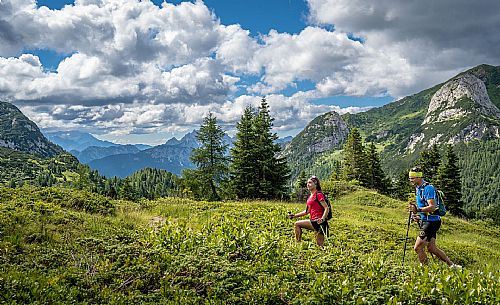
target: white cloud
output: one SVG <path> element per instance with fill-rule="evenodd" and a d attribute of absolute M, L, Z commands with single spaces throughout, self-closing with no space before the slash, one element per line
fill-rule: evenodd
<path fill-rule="evenodd" d="M 500 47 L 500 37 L 498 33 L 500 26 L 500 2 L 493 0 L 468 1 L 464 0 L 450 0 L 434 1 L 430 0 L 414 1 L 383 0 L 374 2 L 366 0 L 308 0 L 311 12 L 310 19 L 313 23 L 328 24 L 334 25 L 338 32 L 351 33 L 365 40 L 364 46 L 371 53 L 359 62 L 358 73 L 361 79 L 369 77 L 388 78 L 389 82 L 382 81 L 381 85 L 386 87 L 391 94 L 409 94 L 445 80 L 459 72 L 476 65 L 484 63 L 496 65 L 500 64 L 500 55 L 497 51 Z M 368 73 L 367 69 L 367 65 L 375 65 L 375 71 Z M 375 73 L 379 68 L 381 73 Z M 397 82 L 402 77 L 402 83 Z M 381 65 L 387 68 L 380 69 Z"/>
<path fill-rule="evenodd" d="M 500 64 L 500 34 L 500 2 L 481 0 L 406 1 L 382 0 L 376 3 L 365 0 L 309 0 L 311 25 L 296 34 L 280 33 L 274 30 L 255 39 L 238 24 L 223 25 L 201 1 L 183 3 L 175 5 L 164 2 L 161 8 L 148 1 L 130 0 L 80 0 L 59 10 L 37 7 L 35 0 L 0 0 L 0 99 L 14 102 L 43 128 L 92 128 L 110 135 L 177 132 L 198 126 L 209 111 L 215 112 L 221 124 L 236 124 L 247 105 L 259 106 L 261 97 L 255 95 L 266 94 L 275 119 L 275 128 L 283 131 L 302 127 L 316 116 L 328 111 L 359 111 L 363 108 L 342 108 L 311 104 L 314 99 L 338 95 L 399 97 L 417 92 L 442 81 L 469 67 L 482 63 Z M 53 72 L 44 69 L 39 58 L 25 51 L 39 48 L 69 54 Z M 299 81 L 313 82 L 315 89 L 286 96 L 280 93 L 283 89 L 296 86 Z M 351 35 L 362 38 L 363 42 L 350 39 Z M 324 29 L 325 24 L 334 26 L 335 30 Z M 258 79 L 248 85 L 245 79 Z M 247 89 L 242 96 L 240 89 Z"/>

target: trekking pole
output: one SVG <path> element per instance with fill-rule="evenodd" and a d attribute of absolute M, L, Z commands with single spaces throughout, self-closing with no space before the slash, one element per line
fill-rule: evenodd
<path fill-rule="evenodd" d="M 408 219 L 406 235 L 404 249 L 403 257 L 402 262 L 402 266 L 404 266 L 405 257 L 407 241 L 408 241 L 408 236 L 410 224 L 411 221 L 412 211 L 409 211 L 409 215 Z"/>

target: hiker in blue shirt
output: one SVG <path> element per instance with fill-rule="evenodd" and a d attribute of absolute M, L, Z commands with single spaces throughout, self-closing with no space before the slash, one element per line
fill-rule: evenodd
<path fill-rule="evenodd" d="M 441 225 L 441 217 L 434 213 L 438 208 L 436 203 L 437 197 L 435 188 L 423 179 L 423 173 L 421 169 L 417 167 L 410 169 L 409 175 L 409 179 L 412 185 L 416 186 L 416 205 L 412 203 L 409 204 L 409 210 L 413 212 L 414 218 L 419 221 L 420 229 L 421 231 L 415 242 L 414 249 L 421 264 L 427 264 L 428 259 L 425 250 L 425 246 L 429 252 L 435 255 L 441 260 L 447 263 L 450 268 L 461 268 L 461 266 L 454 264 L 441 249 L 438 248 L 436 244 L 436 235 Z"/>

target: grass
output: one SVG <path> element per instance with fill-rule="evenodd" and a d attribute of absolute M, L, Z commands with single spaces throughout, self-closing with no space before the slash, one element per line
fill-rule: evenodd
<path fill-rule="evenodd" d="M 70 208 L 61 206 L 58 201 L 43 202 L 35 189 L 31 194 L 39 202 L 31 205 L 28 194 L 11 193 L 3 199 L 0 208 L 0 303 L 20 304 L 47 303 L 97 303 L 124 304 L 135 303 L 196 304 L 314 304 L 327 303 L 350 304 L 497 304 L 500 299 L 500 228 L 484 222 L 470 222 L 446 216 L 438 236 L 438 244 L 454 261 L 465 266 L 463 271 L 449 270 L 445 264 L 432 259 L 428 267 L 420 267 L 411 246 L 418 232 L 415 225 L 411 226 L 405 268 L 401 267 L 407 217 L 404 203 L 367 191 L 356 191 L 333 202 L 333 219 L 330 223 L 331 234 L 323 250 L 316 247 L 312 232 L 304 232 L 302 243 L 295 242 L 293 236 L 293 221 L 286 218 L 287 211 L 297 212 L 304 209 L 305 204 L 260 201 L 244 202 L 196 202 L 185 199 L 173 198 L 138 202 L 114 201 L 115 214 L 86 213 L 80 206 Z"/>

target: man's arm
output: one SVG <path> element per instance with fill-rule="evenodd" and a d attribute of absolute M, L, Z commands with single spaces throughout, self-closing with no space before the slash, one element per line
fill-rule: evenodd
<path fill-rule="evenodd" d="M 429 199 L 428 201 L 427 199 L 428 206 L 421 208 L 417 208 L 417 212 L 431 213 L 438 209 L 436 203 L 435 199 Z"/>

